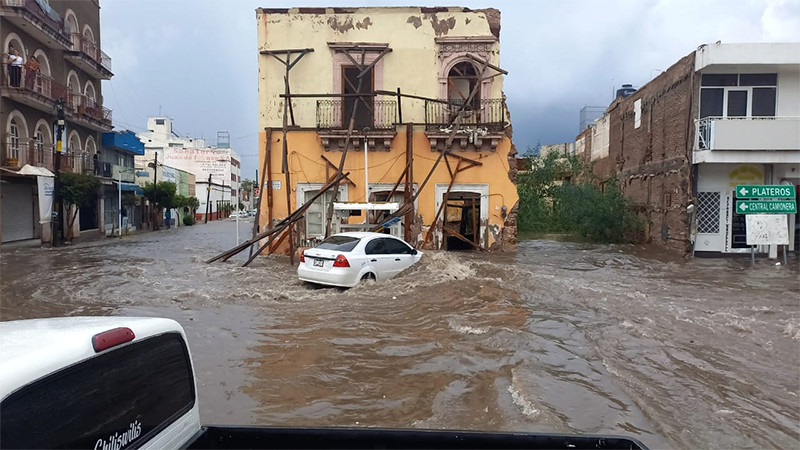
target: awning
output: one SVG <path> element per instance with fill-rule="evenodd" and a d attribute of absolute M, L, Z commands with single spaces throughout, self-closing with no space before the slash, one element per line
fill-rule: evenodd
<path fill-rule="evenodd" d="M 120 183 L 116 181 L 113 183 L 119 185 L 120 190 L 125 191 L 132 191 L 136 193 L 141 195 L 143 192 L 138 184 L 132 183 L 128 183 L 124 182 Z"/>
<path fill-rule="evenodd" d="M 13 170 L 2 168 L 2 170 L 10 173 L 19 175 L 36 176 L 54 177 L 54 174 L 46 168 L 36 166 L 32 166 L 27 164 L 19 170 Z"/>

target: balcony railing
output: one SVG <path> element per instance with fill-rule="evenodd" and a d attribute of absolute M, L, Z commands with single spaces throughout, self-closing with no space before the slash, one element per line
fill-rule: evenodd
<path fill-rule="evenodd" d="M 97 44 L 89 39 L 85 36 L 79 33 L 72 33 L 72 38 L 74 49 L 88 56 L 97 63 L 110 72 L 111 70 L 111 59 L 108 55 L 101 51 Z"/>
<path fill-rule="evenodd" d="M 29 15 L 39 21 L 52 32 L 62 36 L 65 40 L 69 40 L 69 34 L 66 29 L 65 23 L 58 13 L 49 6 L 46 2 L 34 0 L 0 0 L 0 4 L 4 7 L 17 8 L 21 9 L 24 13 Z"/>
<path fill-rule="evenodd" d="M 79 94 L 71 94 L 66 106 L 78 114 L 90 117 L 99 121 L 104 122 L 110 125 L 112 121 L 112 111 L 102 106 L 93 99 L 85 95 Z"/>
<path fill-rule="evenodd" d="M 463 126 L 484 127 L 491 131 L 502 131 L 505 126 L 505 105 L 502 99 L 485 99 L 473 101 L 467 108 L 459 125 Z M 425 122 L 427 131 L 446 130 L 454 124 L 461 102 L 456 100 L 451 100 L 446 103 L 429 101 L 425 100 Z"/>
<path fill-rule="evenodd" d="M 34 139 L 24 138 L 14 138 L 7 135 L 0 144 L 1 166 L 11 168 L 23 168 L 26 164 L 46 168 L 51 171 L 55 170 L 55 150 L 54 145 L 47 143 L 41 143 Z M 113 176 L 113 166 L 108 163 L 107 174 L 105 172 L 104 162 L 95 164 L 95 157 L 83 151 L 67 149 L 61 155 L 60 172 L 92 173 L 98 176 Z"/>
<path fill-rule="evenodd" d="M 3 64 L 2 83 L 2 88 L 15 88 L 27 93 L 40 95 L 49 100 L 56 100 L 53 96 L 53 87 L 55 83 L 54 79 L 41 73 L 41 71 L 35 71 L 29 70 L 25 67 L 21 67 L 21 70 L 19 79 L 12 79 L 8 64 Z"/>
<path fill-rule="evenodd" d="M 696 121 L 694 151 L 715 150 L 800 150 L 800 117 L 707 117 Z"/>
<path fill-rule="evenodd" d="M 392 129 L 397 121 L 397 102 L 392 100 L 367 100 L 368 105 L 359 104 L 356 120 L 356 130 L 368 126 L 374 130 L 381 130 Z M 318 100 L 316 107 L 316 120 L 318 129 L 348 129 L 353 100 Z"/>

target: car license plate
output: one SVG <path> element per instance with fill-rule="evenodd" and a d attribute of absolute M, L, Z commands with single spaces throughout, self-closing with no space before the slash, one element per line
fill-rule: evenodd
<path fill-rule="evenodd" d="M 318 267 L 323 267 L 324 265 L 324 260 L 320 259 L 314 259 L 313 266 Z"/>

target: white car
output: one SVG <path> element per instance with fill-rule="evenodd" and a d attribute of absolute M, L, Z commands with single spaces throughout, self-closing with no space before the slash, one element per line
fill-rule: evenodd
<path fill-rule="evenodd" d="M 344 287 L 353 287 L 363 280 L 383 280 L 391 278 L 420 260 L 422 253 L 415 249 L 399 238 L 386 234 L 370 232 L 348 232 L 332 235 L 315 247 L 304 251 L 301 256 L 297 272 L 300 280 L 317 284 Z"/>

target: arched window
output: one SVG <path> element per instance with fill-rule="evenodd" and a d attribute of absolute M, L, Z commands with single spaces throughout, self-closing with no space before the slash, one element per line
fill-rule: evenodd
<path fill-rule="evenodd" d="M 467 99 L 474 88 L 480 81 L 475 67 L 470 61 L 462 61 L 452 66 L 448 73 L 448 99 L 454 104 L 463 104 Z M 479 108 L 481 96 L 480 87 L 471 101 L 470 105 L 474 110 Z"/>
<path fill-rule="evenodd" d="M 20 155 L 20 131 L 16 121 L 13 117 L 10 121 L 9 140 L 9 157 L 18 159 Z"/>
<path fill-rule="evenodd" d="M 53 158 L 52 133 L 46 120 L 40 119 L 37 123 L 35 128 L 33 145 L 34 143 L 35 158 L 37 165 L 52 168 Z"/>
<path fill-rule="evenodd" d="M 81 104 L 81 94 L 80 83 L 77 74 L 73 71 L 71 71 L 68 76 L 68 80 L 67 84 L 70 92 L 67 98 L 67 107 L 68 107 L 76 111 Z"/>
<path fill-rule="evenodd" d="M 68 9 L 65 15 L 65 25 L 67 33 L 69 34 L 72 40 L 73 46 L 73 50 L 80 50 L 80 29 L 78 25 L 77 19 L 74 13 L 71 9 Z"/>
<path fill-rule="evenodd" d="M 35 135 L 35 140 L 36 160 L 37 164 L 41 165 L 45 164 L 45 141 L 44 134 L 41 128 L 37 128 Z"/>

